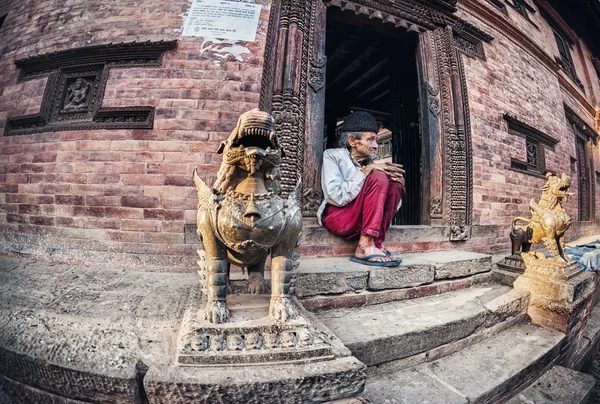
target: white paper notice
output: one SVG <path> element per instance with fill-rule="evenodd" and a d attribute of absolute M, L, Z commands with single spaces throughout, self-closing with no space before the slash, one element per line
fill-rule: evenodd
<path fill-rule="evenodd" d="M 261 6 L 256 4 L 215 0 L 194 0 L 190 9 L 184 21 L 183 36 L 196 36 L 208 38 L 214 38 L 245 41 L 254 42 L 256 36 Z"/>

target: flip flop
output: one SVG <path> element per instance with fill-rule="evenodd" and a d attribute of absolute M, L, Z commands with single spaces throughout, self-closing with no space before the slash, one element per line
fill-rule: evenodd
<path fill-rule="evenodd" d="M 386 256 L 387 256 L 392 259 L 398 261 L 396 262 L 402 263 L 402 258 L 391 255 L 393 254 L 388 250 L 383 251 L 385 252 Z"/>
<path fill-rule="evenodd" d="M 399 266 L 400 262 L 398 261 L 385 261 L 381 262 L 373 261 L 369 261 L 369 259 L 376 258 L 387 258 L 387 255 L 377 254 L 373 254 L 365 257 L 363 259 L 352 256 L 348 259 L 353 262 L 358 263 L 365 265 L 371 266 L 386 267 L 394 267 Z"/>

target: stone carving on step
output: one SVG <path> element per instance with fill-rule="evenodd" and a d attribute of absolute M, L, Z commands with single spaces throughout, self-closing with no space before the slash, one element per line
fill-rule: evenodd
<path fill-rule="evenodd" d="M 213 323 L 225 323 L 230 317 L 226 301 L 230 264 L 248 268 L 249 288 L 252 293 L 264 293 L 264 268 L 267 257 L 271 253 L 271 297 L 269 315 L 280 322 L 295 318 L 296 314 L 288 296 L 293 266 L 293 253 L 301 233 L 301 214 L 298 204 L 299 184 L 286 200 L 281 197 L 279 166 L 284 153 L 275 131 L 275 120 L 268 113 L 255 109 L 241 115 L 236 126 L 227 140 L 222 142 L 217 152 L 224 157 L 213 188 L 208 187 L 194 170 L 193 179 L 199 199 L 197 216 L 198 234 L 204 245 L 205 255 L 203 265 L 206 295 L 205 319 Z"/>

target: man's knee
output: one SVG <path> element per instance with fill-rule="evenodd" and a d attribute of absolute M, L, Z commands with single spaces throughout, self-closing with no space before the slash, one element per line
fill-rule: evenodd
<path fill-rule="evenodd" d="M 378 184 L 385 185 L 387 186 L 390 182 L 386 174 L 383 172 L 379 170 L 372 170 L 367 179 L 369 179 L 373 182 L 377 183 Z"/>
<path fill-rule="evenodd" d="M 390 182 L 388 189 L 388 195 L 391 197 L 396 197 L 396 198 L 400 199 L 405 195 L 406 191 L 405 187 L 401 184 L 397 182 Z"/>

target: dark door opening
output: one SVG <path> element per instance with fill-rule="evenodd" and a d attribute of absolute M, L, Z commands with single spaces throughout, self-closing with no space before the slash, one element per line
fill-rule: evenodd
<path fill-rule="evenodd" d="M 580 137 L 576 137 L 576 143 L 578 167 L 578 199 L 579 221 L 590 221 L 592 217 L 591 211 L 593 207 L 591 205 L 591 195 L 590 166 L 591 168 L 587 152 L 586 141 Z"/>
<path fill-rule="evenodd" d="M 419 90 L 416 57 L 417 34 L 405 32 L 390 26 L 357 16 L 353 13 L 344 12 L 330 7 L 327 12 L 326 41 L 327 62 L 325 104 L 325 145 L 328 149 L 336 146 L 338 128 L 343 118 L 352 112 L 360 110 L 368 111 L 374 115 L 381 127 L 378 136 L 379 150 L 377 159 L 387 159 L 404 165 L 407 193 L 393 223 L 397 225 L 412 225 L 421 223 L 421 174 L 422 161 L 421 138 L 419 126 Z"/>

